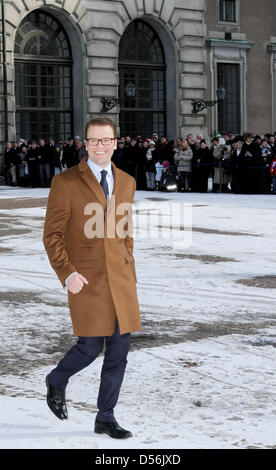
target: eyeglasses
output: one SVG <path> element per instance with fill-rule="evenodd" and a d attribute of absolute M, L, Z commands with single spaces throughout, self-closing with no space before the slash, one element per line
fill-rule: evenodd
<path fill-rule="evenodd" d="M 106 137 L 108 138 L 96 139 L 98 138 L 92 138 L 86 139 L 87 142 L 89 146 L 96 146 L 101 142 L 103 146 L 106 146 L 111 145 L 112 141 L 116 139 L 117 138 L 110 138 Z"/>

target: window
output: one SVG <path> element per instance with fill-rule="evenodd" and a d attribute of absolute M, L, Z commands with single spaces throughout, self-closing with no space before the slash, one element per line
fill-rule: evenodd
<path fill-rule="evenodd" d="M 63 28 L 52 16 L 39 10 L 35 10 L 27 16 L 19 26 L 15 40 L 15 82 L 17 138 L 22 137 L 29 140 L 33 139 L 37 140 L 41 137 L 51 137 L 55 139 L 65 139 L 72 134 L 72 64 L 70 44 Z"/>
<path fill-rule="evenodd" d="M 241 121 L 240 89 L 240 64 L 222 63 L 217 63 L 217 85 L 225 88 L 226 92 L 225 100 L 218 103 L 218 132 L 233 132 L 240 135 Z"/>
<path fill-rule="evenodd" d="M 237 17 L 236 15 L 237 11 L 236 0 L 219 0 L 219 21 L 222 22 L 229 22 L 233 23 L 237 22 Z"/>
<path fill-rule="evenodd" d="M 121 135 L 129 134 L 134 136 L 140 132 L 145 136 L 149 136 L 154 132 L 161 134 L 166 134 L 165 91 L 165 59 L 162 45 L 154 30 L 143 21 L 136 20 L 129 25 L 121 39 L 120 44 L 119 66 L 120 74 L 119 96 L 120 98 L 120 125 Z"/>

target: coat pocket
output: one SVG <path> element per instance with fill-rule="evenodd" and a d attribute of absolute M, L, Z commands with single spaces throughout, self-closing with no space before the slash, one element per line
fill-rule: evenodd
<path fill-rule="evenodd" d="M 74 266 L 78 269 L 79 268 L 93 268 L 93 263 L 94 265 L 95 261 L 93 258 L 82 259 L 76 258 L 71 258 L 70 260 Z"/>
<path fill-rule="evenodd" d="M 86 267 L 92 267 L 94 261 L 93 250 L 92 248 L 88 246 L 89 247 L 79 247 L 75 249 L 69 255 L 70 261 L 77 267 L 75 268 L 81 267 L 79 268 Z"/>

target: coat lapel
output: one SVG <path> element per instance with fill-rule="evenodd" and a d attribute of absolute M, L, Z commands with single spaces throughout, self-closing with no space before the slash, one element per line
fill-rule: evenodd
<path fill-rule="evenodd" d="M 120 186 L 121 176 L 119 171 L 113 162 L 111 162 L 113 174 L 114 180 L 114 185 L 112 195 L 115 196 L 116 204 L 117 205 L 119 201 Z"/>

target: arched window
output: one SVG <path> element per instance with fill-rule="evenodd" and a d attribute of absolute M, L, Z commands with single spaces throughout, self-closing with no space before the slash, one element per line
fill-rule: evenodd
<path fill-rule="evenodd" d="M 166 112 L 165 105 L 166 101 L 165 90 L 165 72 L 166 66 L 164 52 L 160 39 L 152 28 L 145 22 L 141 20 L 134 20 L 127 28 L 120 41 L 119 63 L 120 83 L 119 89 L 120 105 L 120 127 L 121 135 L 129 134 L 134 136 L 140 132 L 144 137 L 150 136 L 154 132 L 161 134 L 166 134 Z"/>
<path fill-rule="evenodd" d="M 51 137 L 55 139 L 66 139 L 72 132 L 72 60 L 70 44 L 65 31 L 59 22 L 46 12 L 39 10 L 35 10 L 24 19 L 17 30 L 15 41 L 15 81 L 16 103 L 16 121 L 17 137 L 37 140 L 41 137 Z"/>

